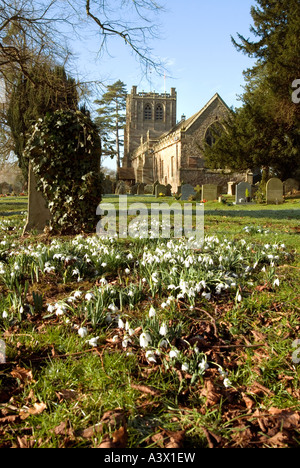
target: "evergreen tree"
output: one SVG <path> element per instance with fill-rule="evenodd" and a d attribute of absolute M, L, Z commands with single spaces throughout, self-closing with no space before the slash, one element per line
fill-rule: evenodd
<path fill-rule="evenodd" d="M 299 118 L 300 106 L 292 101 L 293 83 L 296 78 L 300 76 L 300 65 L 296 58 L 300 53 L 300 45 L 297 39 L 300 35 L 300 24 L 299 19 L 300 5 L 298 0 L 257 0 L 257 7 L 252 7 L 251 12 L 254 24 L 251 29 L 258 41 L 251 41 L 238 34 L 240 44 L 233 39 L 235 46 L 246 54 L 257 59 L 254 66 L 244 72 L 246 84 L 244 93 L 241 97 L 242 105 L 240 109 L 235 110 L 224 125 L 225 130 L 219 138 L 216 134 L 216 144 L 211 147 L 205 144 L 205 153 L 207 164 L 212 167 L 226 167 L 236 170 L 244 170 L 248 168 L 261 167 L 267 177 L 271 172 L 285 179 L 300 170 L 299 152 L 300 146 L 300 122 Z"/>
<path fill-rule="evenodd" d="M 118 175 L 118 170 L 121 166 L 121 148 L 124 144 L 121 134 L 124 129 L 126 121 L 125 111 L 126 109 L 126 100 L 127 94 L 126 85 L 121 81 L 119 80 L 111 85 L 107 86 L 107 91 L 105 92 L 100 100 L 96 100 L 95 103 L 100 106 L 97 110 L 99 116 L 95 118 L 95 122 L 99 130 L 102 142 L 102 156 L 109 156 L 113 159 L 116 155 L 117 163 L 117 173 Z"/>
<path fill-rule="evenodd" d="M 34 65 L 26 75 L 20 72 L 13 88 L 7 113 L 7 121 L 11 131 L 14 143 L 14 151 L 18 158 L 20 167 L 26 179 L 27 178 L 28 164 L 27 159 L 23 157 L 23 153 L 30 135 L 30 129 L 32 125 L 49 112 L 53 112 L 57 110 L 69 109 L 76 110 L 78 106 L 78 96 L 75 79 L 68 77 L 63 67 L 57 66 L 52 68 L 48 63 Z"/>

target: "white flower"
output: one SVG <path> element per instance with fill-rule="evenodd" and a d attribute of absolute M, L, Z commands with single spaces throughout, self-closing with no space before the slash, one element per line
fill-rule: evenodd
<path fill-rule="evenodd" d="M 207 293 L 203 292 L 202 295 L 206 300 L 210 300 L 211 298 L 211 293 Z"/>
<path fill-rule="evenodd" d="M 165 322 L 161 325 L 161 326 L 159 330 L 159 334 L 163 336 L 166 336 L 168 332 L 168 328 Z"/>
<path fill-rule="evenodd" d="M 94 297 L 95 296 L 91 293 L 87 293 L 85 296 L 85 299 L 88 301 L 92 300 Z"/>
<path fill-rule="evenodd" d="M 49 313 L 53 313 L 55 309 L 55 307 L 53 305 L 49 304 L 47 308 L 47 310 Z"/>
<path fill-rule="evenodd" d="M 276 278 L 273 283 L 273 287 L 278 286 L 279 286 L 280 283 L 278 278 Z"/>
<path fill-rule="evenodd" d="M 162 339 L 159 344 L 159 345 L 162 349 L 163 347 L 166 348 L 168 347 L 168 344 L 167 340 L 163 339 Z"/>
<path fill-rule="evenodd" d="M 8 318 L 8 313 L 5 311 L 3 311 L 2 316 L 3 320 L 4 319 Z"/>
<path fill-rule="evenodd" d="M 168 304 L 165 302 L 164 301 L 161 305 L 161 309 L 162 307 L 163 309 L 167 307 Z"/>
<path fill-rule="evenodd" d="M 153 362 L 151 363 L 156 363 L 156 358 L 154 353 L 152 352 L 154 351 L 148 350 L 146 353 L 146 358 L 150 363 Z"/>
<path fill-rule="evenodd" d="M 81 327 L 80 329 L 79 327 L 78 333 L 81 338 L 83 338 L 87 336 L 88 332 L 87 328 L 85 327 Z"/>
<path fill-rule="evenodd" d="M 177 358 L 179 354 L 179 350 L 176 349 L 172 349 L 169 354 L 169 357 L 172 358 Z"/>
<path fill-rule="evenodd" d="M 198 368 L 199 368 L 201 372 L 203 372 L 209 367 L 205 359 L 204 359 L 199 363 Z"/>
<path fill-rule="evenodd" d="M 132 342 L 130 338 L 127 336 L 125 336 L 122 342 L 122 346 L 125 348 L 127 348 L 128 344 Z"/>
<path fill-rule="evenodd" d="M 183 363 L 181 367 L 181 371 L 182 370 L 186 372 L 190 371 L 189 370 L 189 367 L 188 363 Z"/>
<path fill-rule="evenodd" d="M 224 377 L 223 383 L 226 388 L 228 388 L 232 386 L 232 384 L 230 380 L 226 377 L 225 379 Z"/>
<path fill-rule="evenodd" d="M 125 325 L 122 319 L 120 317 L 118 320 L 118 328 L 123 329 L 125 328 Z"/>
<path fill-rule="evenodd" d="M 93 347 L 97 347 L 97 343 L 99 339 L 99 336 L 93 338 L 89 340 L 87 340 L 87 342 L 88 344 Z"/>
<path fill-rule="evenodd" d="M 130 274 L 130 269 L 128 268 L 125 269 L 125 274 L 128 275 Z"/>
<path fill-rule="evenodd" d="M 149 311 L 149 316 L 150 318 L 155 317 L 156 313 L 156 312 L 153 306 L 152 305 Z"/>
<path fill-rule="evenodd" d="M 236 298 L 238 302 L 241 302 L 242 301 L 242 297 L 240 293 L 238 293 Z"/>
<path fill-rule="evenodd" d="M 143 349 L 144 348 L 148 347 L 149 343 L 150 345 L 152 341 L 150 334 L 146 332 L 143 332 L 140 336 L 140 345 Z"/>
<path fill-rule="evenodd" d="M 80 298 L 82 294 L 82 292 L 78 290 L 79 291 L 75 291 L 73 295 L 75 298 Z"/>

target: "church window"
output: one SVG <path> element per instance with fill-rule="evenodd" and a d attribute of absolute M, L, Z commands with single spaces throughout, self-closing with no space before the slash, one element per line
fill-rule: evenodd
<path fill-rule="evenodd" d="M 159 103 L 156 107 L 155 118 L 157 120 L 163 120 L 163 106 L 160 104 Z"/>
<path fill-rule="evenodd" d="M 213 146 L 215 142 L 215 138 L 211 129 L 212 128 L 208 128 L 205 135 L 205 140 L 207 144 L 211 147 Z"/>
<path fill-rule="evenodd" d="M 152 118 L 152 111 L 151 106 L 150 104 L 146 104 L 145 108 L 144 109 L 144 120 L 151 120 Z"/>

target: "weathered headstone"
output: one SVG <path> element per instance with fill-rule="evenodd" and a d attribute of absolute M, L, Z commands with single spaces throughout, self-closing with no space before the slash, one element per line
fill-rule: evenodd
<path fill-rule="evenodd" d="M 167 191 L 166 189 L 166 196 L 167 196 L 171 197 L 172 195 L 172 185 L 170 184 L 169 183 L 166 187 Z"/>
<path fill-rule="evenodd" d="M 202 185 L 202 200 L 210 201 L 217 200 L 219 195 L 220 195 L 221 189 L 219 186 L 212 184 L 206 184 Z"/>
<path fill-rule="evenodd" d="M 118 181 L 117 186 L 115 192 L 115 194 L 120 195 L 126 195 L 127 193 L 126 186 L 124 181 Z"/>
<path fill-rule="evenodd" d="M 155 197 L 157 198 L 162 195 L 162 196 L 166 196 L 167 190 L 166 186 L 161 184 L 157 184 L 155 187 Z"/>
<path fill-rule="evenodd" d="M 137 195 L 144 195 L 144 188 L 145 184 L 141 183 L 139 183 L 137 187 Z"/>
<path fill-rule="evenodd" d="M 281 180 L 277 178 L 272 178 L 267 182 L 266 187 L 266 200 L 267 204 L 279 204 L 283 203 L 283 184 Z"/>
<path fill-rule="evenodd" d="M 28 193 L 28 210 L 27 221 L 23 231 L 23 234 L 27 233 L 33 230 L 37 230 L 37 232 L 43 232 L 51 218 L 51 215 L 44 198 L 41 192 L 37 190 L 36 179 L 32 169 L 31 165 L 29 166 Z"/>
<path fill-rule="evenodd" d="M 149 184 L 145 186 L 144 189 L 144 193 L 148 195 L 152 195 L 153 193 L 153 185 Z"/>
<path fill-rule="evenodd" d="M 293 194 L 294 192 L 299 190 L 299 186 L 300 186 L 299 182 L 296 179 L 290 178 L 283 182 L 284 189 L 284 193 L 285 195 L 289 194 Z"/>
<path fill-rule="evenodd" d="M 196 196 L 196 191 L 195 191 L 193 186 L 189 184 L 183 184 L 181 187 L 181 200 L 188 200 L 190 196 Z"/>
<path fill-rule="evenodd" d="M 131 195 L 135 195 L 137 194 L 138 184 L 135 184 L 131 186 L 130 189 L 130 193 Z"/>
<path fill-rule="evenodd" d="M 252 192 L 252 188 L 250 184 L 247 182 L 240 182 L 236 187 L 236 195 L 235 193 L 236 199 L 236 204 L 239 204 L 246 203 L 246 200 L 247 196 L 251 197 Z M 247 190 L 248 192 L 249 195 L 247 195 Z"/>

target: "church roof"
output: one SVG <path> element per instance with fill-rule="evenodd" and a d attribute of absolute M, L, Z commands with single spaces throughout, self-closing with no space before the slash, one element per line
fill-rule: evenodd
<path fill-rule="evenodd" d="M 213 102 L 217 100 L 217 99 L 221 101 L 224 106 L 228 109 L 230 108 L 227 105 L 223 100 L 217 92 L 207 103 L 203 108 L 189 118 L 184 120 L 182 120 L 175 125 L 171 130 L 161 135 L 160 139 L 165 137 L 180 130 L 186 130 L 190 128 L 197 120 L 209 107 Z"/>

